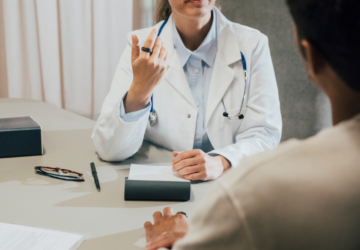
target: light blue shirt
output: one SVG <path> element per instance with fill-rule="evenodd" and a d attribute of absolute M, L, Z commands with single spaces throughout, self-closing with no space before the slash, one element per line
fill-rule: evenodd
<path fill-rule="evenodd" d="M 209 139 L 205 128 L 206 114 L 206 109 L 212 73 L 216 55 L 218 48 L 217 37 L 216 12 L 212 10 L 213 19 L 211 28 L 205 39 L 199 48 L 195 51 L 191 51 L 186 48 L 176 28 L 174 22 L 173 24 L 174 46 L 182 66 L 192 94 L 195 103 L 197 107 L 197 118 L 193 149 L 200 149 L 206 152 L 212 151 L 214 149 Z M 145 109 L 131 113 L 125 114 L 123 101 L 120 106 L 120 117 L 126 122 L 134 122 L 139 120 L 144 115 L 148 114 L 150 111 L 150 102 Z"/>

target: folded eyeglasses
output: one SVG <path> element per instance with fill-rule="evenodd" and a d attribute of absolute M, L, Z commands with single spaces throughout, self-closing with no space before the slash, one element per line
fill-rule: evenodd
<path fill-rule="evenodd" d="M 58 179 L 69 181 L 74 181 L 81 182 L 85 181 L 82 173 L 80 173 L 70 170 L 66 169 L 56 168 L 44 166 L 36 166 L 35 168 L 35 172 L 38 174 L 47 176 Z"/>

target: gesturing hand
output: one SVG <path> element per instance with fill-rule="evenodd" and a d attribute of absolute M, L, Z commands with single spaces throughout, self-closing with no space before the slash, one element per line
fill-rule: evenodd
<path fill-rule="evenodd" d="M 165 46 L 160 37 L 157 37 L 157 30 L 153 29 L 145 42 L 144 47 L 154 50 L 151 55 L 149 52 L 140 51 L 139 40 L 136 35 L 132 35 L 132 55 L 131 60 L 133 72 L 133 82 L 127 94 L 124 104 L 126 113 L 128 113 L 144 109 L 149 102 L 153 91 L 156 85 L 158 84 L 165 73 L 166 66 L 167 52 Z"/>
<path fill-rule="evenodd" d="M 172 247 L 175 242 L 180 239 L 184 237 L 188 230 L 188 221 L 186 216 L 182 214 L 174 214 L 171 207 L 167 207 L 163 209 L 163 214 L 159 211 L 154 213 L 153 216 L 154 220 L 154 224 L 148 221 L 144 225 L 146 233 L 146 238 L 148 243 L 145 248 L 145 250 L 154 250 L 163 247 Z"/>
<path fill-rule="evenodd" d="M 212 180 L 218 178 L 222 173 L 231 167 L 231 165 L 227 159 L 222 156 L 210 156 L 201 150 L 191 150 L 184 152 L 179 153 L 177 152 L 173 152 L 174 157 L 172 161 L 173 171 L 178 173 L 178 175 L 183 175 L 184 179 L 191 180 L 203 180 L 201 181 Z"/>

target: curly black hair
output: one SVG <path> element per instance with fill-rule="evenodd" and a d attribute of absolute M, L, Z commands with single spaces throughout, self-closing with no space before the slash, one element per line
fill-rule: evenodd
<path fill-rule="evenodd" d="M 286 0 L 289 9 L 297 28 L 299 39 L 307 39 L 319 52 L 339 76 L 349 87 L 356 91 L 360 91 L 360 12 L 360 0 Z"/>

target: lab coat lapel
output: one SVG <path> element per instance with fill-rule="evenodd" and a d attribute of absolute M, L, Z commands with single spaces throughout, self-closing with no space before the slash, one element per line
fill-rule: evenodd
<path fill-rule="evenodd" d="M 196 108 L 196 106 L 188 83 L 182 66 L 179 59 L 177 54 L 174 48 L 173 33 L 173 19 L 171 15 L 160 36 L 166 45 L 166 47 L 168 54 L 167 58 L 168 62 L 167 72 L 164 77 L 164 80 L 174 87 L 176 91 L 194 107 Z"/>
<path fill-rule="evenodd" d="M 211 80 L 209 94 L 207 103 L 206 120 L 206 126 L 208 126 L 209 121 L 215 110 L 217 106 L 221 101 L 227 90 L 233 81 L 235 76 L 235 72 L 229 65 L 241 60 L 241 56 L 237 37 L 234 29 L 232 25 L 221 13 L 218 9 L 214 9 L 217 13 L 218 21 L 217 28 L 218 50 L 215 61 L 212 75 Z"/>

